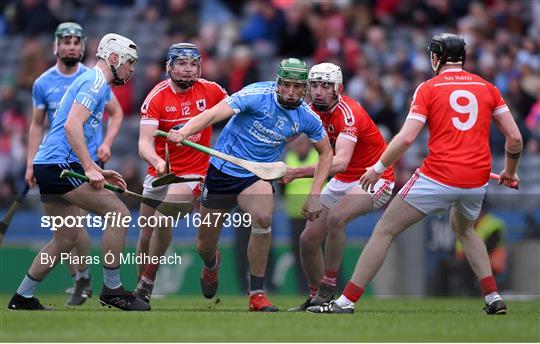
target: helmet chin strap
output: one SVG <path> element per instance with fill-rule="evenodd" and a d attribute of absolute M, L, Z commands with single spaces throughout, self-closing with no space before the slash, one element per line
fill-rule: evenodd
<path fill-rule="evenodd" d="M 117 72 L 116 73 L 116 69 L 111 63 L 110 67 L 113 74 L 114 80 L 113 78 L 113 82 L 112 80 L 114 86 L 120 86 L 125 84 L 125 80 L 119 78 Z"/>
<path fill-rule="evenodd" d="M 189 88 L 192 87 L 195 82 L 195 80 L 176 80 L 171 76 L 170 76 L 172 81 L 180 88 L 184 90 Z"/>

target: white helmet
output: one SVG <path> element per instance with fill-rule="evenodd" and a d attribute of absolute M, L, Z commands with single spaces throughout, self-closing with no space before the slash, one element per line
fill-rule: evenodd
<path fill-rule="evenodd" d="M 320 81 L 334 84 L 334 89 L 337 96 L 338 93 L 339 85 L 343 84 L 343 76 L 340 67 L 334 64 L 330 63 L 321 63 L 313 66 L 310 70 L 308 76 L 308 83 L 312 81 Z"/>
<path fill-rule="evenodd" d="M 131 40 L 125 37 L 118 34 L 113 33 L 109 33 L 102 38 L 98 46 L 96 56 L 103 59 L 108 62 L 108 58 L 111 53 L 116 53 L 119 57 L 118 63 L 113 68 L 119 68 L 123 64 L 130 60 L 136 61 L 138 59 L 137 52 L 137 47 L 135 43 Z"/>

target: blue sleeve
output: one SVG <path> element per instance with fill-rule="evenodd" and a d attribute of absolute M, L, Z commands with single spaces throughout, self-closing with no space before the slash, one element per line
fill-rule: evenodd
<path fill-rule="evenodd" d="M 92 113 L 104 95 L 104 92 L 107 92 L 107 88 L 102 86 L 103 87 L 96 88 L 94 84 L 91 80 L 85 80 L 78 89 L 77 94 L 74 101 L 84 106 Z"/>
<path fill-rule="evenodd" d="M 43 94 L 43 91 L 40 83 L 36 82 L 35 82 L 33 86 L 32 93 L 33 106 L 36 108 L 41 109 L 45 109 L 47 104 Z"/>
<path fill-rule="evenodd" d="M 231 108 L 233 109 L 236 114 L 246 112 L 250 112 L 250 110 L 257 109 L 261 102 L 261 94 L 255 94 L 242 90 L 235 93 L 226 99 L 226 101 Z"/>
<path fill-rule="evenodd" d="M 316 113 L 311 110 L 308 106 L 302 106 L 303 112 L 305 113 L 301 114 L 306 117 L 305 126 L 303 132 L 307 135 L 312 142 L 318 142 L 322 140 L 326 135 L 322 122 Z"/>

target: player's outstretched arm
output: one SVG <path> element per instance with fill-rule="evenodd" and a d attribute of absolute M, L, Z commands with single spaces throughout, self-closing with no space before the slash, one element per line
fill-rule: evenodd
<path fill-rule="evenodd" d="M 179 143 L 184 139 L 201 131 L 207 127 L 221 121 L 231 117 L 236 113 L 234 111 L 225 100 L 223 100 L 213 107 L 204 111 L 187 122 L 181 129 L 169 131 L 168 140 Z"/>
<path fill-rule="evenodd" d="M 499 184 L 503 184 L 510 187 L 513 182 L 520 182 L 517 173 L 518 164 L 523 145 L 522 137 L 518 127 L 513 117 L 509 111 L 508 111 L 492 117 L 496 125 L 506 138 L 505 145 L 505 164 L 504 169 L 500 174 Z"/>
<path fill-rule="evenodd" d="M 331 166 L 329 172 L 330 177 L 346 170 L 348 166 L 355 148 L 356 142 L 342 137 L 338 137 L 335 148 L 336 152 L 333 157 Z M 299 178 L 310 178 L 314 176 L 316 165 L 312 166 L 293 168 L 282 178 L 281 182 L 285 184 Z"/>
<path fill-rule="evenodd" d="M 102 144 L 98 147 L 97 156 L 101 161 L 106 162 L 110 159 L 111 155 L 111 147 L 114 141 L 120 130 L 121 124 L 123 120 L 124 114 L 119 102 L 113 93 L 111 100 L 106 104 L 105 109 L 109 115 L 109 117 L 106 134 Z"/>
<path fill-rule="evenodd" d="M 40 143 L 42 140 L 44 131 L 44 127 L 45 109 L 41 109 L 33 107 L 32 115 L 32 119 L 30 124 L 28 140 L 28 146 L 27 163 L 25 175 L 25 181 L 31 189 L 35 184 L 35 178 L 33 172 L 33 161 L 38 150 Z"/>
<path fill-rule="evenodd" d="M 416 139 L 418 135 L 424 126 L 424 122 L 414 119 L 407 119 L 399 133 L 392 139 L 376 164 L 368 169 L 360 179 L 360 184 L 365 191 L 372 191 L 374 186 L 375 185 L 386 168 L 392 165 L 403 155 Z"/>

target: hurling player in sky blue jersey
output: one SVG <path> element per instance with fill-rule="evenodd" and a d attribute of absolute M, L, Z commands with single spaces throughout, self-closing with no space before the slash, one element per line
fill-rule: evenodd
<path fill-rule="evenodd" d="M 304 61 L 293 58 L 281 60 L 275 82 L 261 82 L 250 85 L 189 121 L 185 126 L 178 130 L 170 130 L 169 140 L 179 143 L 184 139 L 221 120 L 231 118 L 218 139 L 216 149 L 229 155 L 256 162 L 273 162 L 278 160 L 288 140 L 304 133 L 311 140 L 319 155 L 319 160 L 314 177 L 312 188 L 302 210 L 302 215 L 311 222 L 320 216 L 322 206 L 318 198 L 323 184 L 327 178 L 333 155 L 328 138 L 318 117 L 303 100 L 307 87 L 307 67 Z M 212 156 L 201 198 L 201 219 L 210 221 L 202 221 L 198 234 L 197 250 L 204 262 L 201 278 L 201 288 L 205 297 L 210 298 L 215 295 L 218 285 L 218 272 L 220 256 L 217 246 L 220 230 L 224 220 L 221 214 L 238 205 L 245 212 L 251 215 L 252 230 L 247 254 L 250 267 L 250 294 L 249 307 L 251 311 L 273 312 L 278 310 L 266 297 L 263 291 L 263 284 L 268 254 L 271 242 L 271 224 L 273 209 L 273 187 L 271 183 L 260 179 L 245 169 Z"/>
<path fill-rule="evenodd" d="M 69 86 L 56 111 L 50 131 L 38 151 L 34 160 L 34 174 L 39 187 L 46 215 L 64 219 L 81 215 L 81 208 L 105 217 L 110 216 L 124 217 L 131 215 L 123 202 L 111 192 L 104 189 L 104 183 L 110 182 L 126 189 L 126 184 L 121 175 L 115 171 L 102 169 L 94 162 L 88 149 L 94 140 L 99 127 L 110 91 L 109 85 L 122 85 L 132 76 L 137 58 L 137 48 L 134 42 L 117 34 L 111 33 L 104 36 L 99 43 L 96 56 L 98 60 L 95 66 L 81 75 Z M 46 309 L 34 295 L 36 288 L 60 260 L 61 254 L 70 252 L 75 246 L 79 231 L 75 231 L 67 225 L 56 225 L 53 239 L 41 249 L 7 307 L 13 310 L 41 310 Z M 103 232 L 103 288 L 99 298 L 101 304 L 125 310 L 149 310 L 150 306 L 123 288 L 120 278 L 120 254 L 123 250 L 127 227 L 117 221 L 106 221 L 106 225 Z M 87 175 L 90 183 L 84 183 L 74 178 L 59 178 L 63 168 Z"/>
<path fill-rule="evenodd" d="M 25 181 L 32 189 L 36 183 L 33 168 L 33 161 L 46 129 L 45 116 L 50 126 L 53 121 L 55 112 L 68 88 L 79 76 L 89 69 L 80 62 L 84 55 L 84 46 L 86 38 L 84 30 L 78 23 L 70 22 L 65 22 L 58 25 L 54 34 L 54 53 L 56 57 L 56 64 L 43 73 L 34 83 L 32 92 L 33 104 L 33 109 L 28 138 L 28 146 L 27 165 L 25 175 Z M 120 128 L 123 117 L 123 112 L 118 101 L 111 91 L 111 99 L 107 101 L 105 109 L 109 115 L 109 123 L 105 140 L 102 139 L 101 125 L 97 132 L 96 138 L 88 149 L 94 161 L 104 163 L 111 157 L 111 146 Z M 72 306 L 82 304 L 91 293 L 90 277 L 87 264 L 83 261 L 79 264 L 67 264 L 74 279 L 75 285 L 67 304 Z M 89 256 L 90 242 L 87 231 L 81 227 L 75 248 L 71 254 L 78 256 Z"/>

